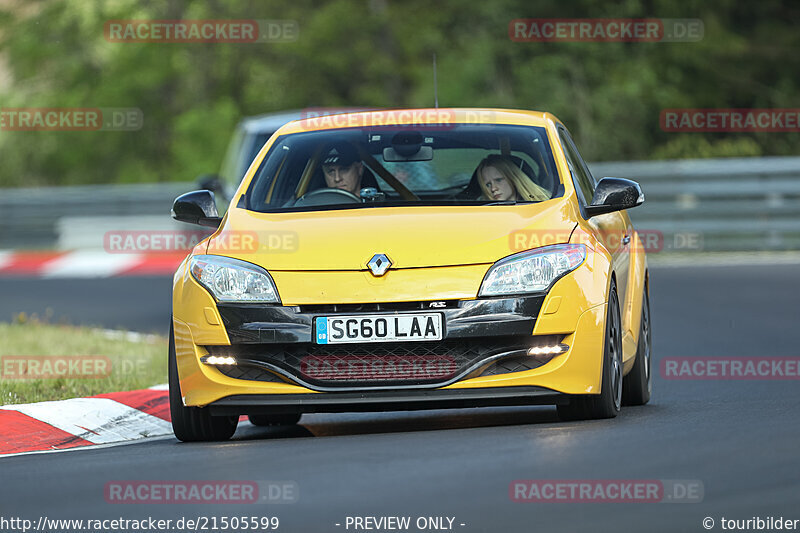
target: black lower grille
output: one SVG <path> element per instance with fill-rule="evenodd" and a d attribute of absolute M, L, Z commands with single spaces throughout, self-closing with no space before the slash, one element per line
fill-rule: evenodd
<path fill-rule="evenodd" d="M 492 358 L 505 354 L 516 355 L 530 346 L 533 339 L 529 336 L 497 337 L 462 339 L 449 339 L 433 342 L 380 343 L 335 345 L 322 345 L 306 343 L 286 344 L 247 344 L 228 346 L 208 346 L 209 352 L 215 355 L 232 355 L 247 367 L 268 367 L 278 370 L 290 378 L 306 384 L 327 387 L 392 386 L 430 385 L 448 382 L 470 370 L 481 371 L 483 361 L 488 366 L 492 364 Z"/>
<path fill-rule="evenodd" d="M 545 363 L 527 355 L 525 356 L 514 356 L 502 358 L 493 363 L 481 371 L 480 376 L 488 376 L 532 370 L 541 366 Z"/>
<path fill-rule="evenodd" d="M 257 366 L 252 366 L 238 365 L 236 366 L 218 366 L 217 369 L 226 376 L 237 379 L 265 382 L 280 383 L 286 383 L 286 380 L 282 379 L 275 373 Z"/>

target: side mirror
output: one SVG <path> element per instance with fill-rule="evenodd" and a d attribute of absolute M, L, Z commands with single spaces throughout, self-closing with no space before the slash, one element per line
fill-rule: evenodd
<path fill-rule="evenodd" d="M 603 177 L 597 185 L 591 204 L 585 208 L 587 218 L 602 214 L 619 211 L 635 207 L 641 205 L 644 201 L 645 197 L 638 183 L 628 179 L 609 177 Z"/>
<path fill-rule="evenodd" d="M 222 220 L 218 213 L 213 192 L 206 190 L 199 190 L 183 194 L 175 199 L 172 208 L 171 214 L 174 219 L 183 222 L 216 228 L 219 226 Z"/>

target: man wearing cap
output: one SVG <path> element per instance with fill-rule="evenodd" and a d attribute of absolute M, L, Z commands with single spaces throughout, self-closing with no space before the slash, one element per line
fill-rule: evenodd
<path fill-rule="evenodd" d="M 345 190 L 359 197 L 360 197 L 361 182 L 364 170 L 363 164 L 357 150 L 352 146 L 346 143 L 340 143 L 333 146 L 326 151 L 322 161 L 322 167 L 323 173 L 326 183 L 329 188 L 335 188 Z"/>

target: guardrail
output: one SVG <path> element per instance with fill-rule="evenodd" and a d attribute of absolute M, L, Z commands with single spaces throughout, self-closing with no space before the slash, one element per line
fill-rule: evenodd
<path fill-rule="evenodd" d="M 165 225 L 170 223 L 170 210 L 175 197 L 196 187 L 195 183 L 170 183 L 30 188 L 0 190 L 0 249 L 48 249 L 58 247 L 63 219 L 82 217 L 125 217 L 126 222 L 142 217 L 164 217 Z M 111 229 L 140 229 L 126 227 L 123 222 Z M 102 248 L 102 232 L 97 246 Z"/>
<path fill-rule="evenodd" d="M 800 157 L 764 157 L 697 160 L 614 162 L 595 163 L 590 166 L 595 177 L 611 176 L 632 178 L 641 184 L 646 196 L 645 206 L 631 210 L 630 214 L 638 229 L 663 232 L 665 251 L 692 250 L 717 251 L 800 250 Z M 0 190 L 0 249 L 70 248 L 77 228 L 91 228 L 91 217 L 97 217 L 99 231 L 126 229 L 151 229 L 163 219 L 163 229 L 175 227 L 169 216 L 172 200 L 180 194 L 196 187 L 193 182 L 158 184 L 58 187 Z M 102 228 L 116 218 L 119 223 L 113 228 Z"/>
<path fill-rule="evenodd" d="M 639 182 L 646 196 L 646 204 L 629 212 L 637 228 L 663 231 L 665 248 L 710 251 L 800 250 L 800 157 L 764 157 L 642 162 L 609 162 L 590 165 L 593 174 L 598 178 L 604 176 L 628 177 Z"/>

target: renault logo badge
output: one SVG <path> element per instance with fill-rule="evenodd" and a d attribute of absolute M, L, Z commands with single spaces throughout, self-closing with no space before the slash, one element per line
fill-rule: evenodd
<path fill-rule="evenodd" d="M 374 276 L 383 276 L 386 272 L 393 264 L 385 254 L 375 254 L 369 261 L 367 265 Z"/>

